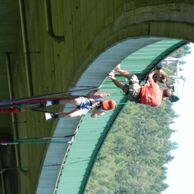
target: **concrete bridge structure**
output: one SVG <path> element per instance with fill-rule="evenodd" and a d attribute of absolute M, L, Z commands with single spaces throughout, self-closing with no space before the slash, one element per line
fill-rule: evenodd
<path fill-rule="evenodd" d="M 1 70 L 0 77 L 1 83 L 0 88 L 1 90 L 0 99 L 8 99 L 26 97 L 62 91 L 68 91 L 71 87 L 78 88 L 81 86 L 99 87 L 106 77 L 107 73 L 113 69 L 115 65 L 131 54 L 145 47 L 161 41 L 165 41 L 173 39 L 176 42 L 160 52 L 166 53 L 163 57 L 185 43 L 194 41 L 194 0 L 187 0 L 183 1 L 179 0 L 132 0 L 96 0 L 92 1 L 88 0 L 26 0 L 0 0 L 0 66 Z M 19 145 L 4 147 L 1 146 L 1 189 L 3 194 L 15 193 L 24 194 L 38 193 L 43 194 L 45 188 L 45 194 L 57 192 L 54 184 L 50 190 L 40 184 L 50 185 L 50 182 L 41 183 L 39 178 L 43 169 L 43 165 L 49 149 L 48 145 L 30 145 Z M 64 121 L 45 122 L 43 114 L 31 112 L 27 112 L 16 115 L 0 115 L 0 138 L 9 137 L 15 139 L 24 138 L 53 136 L 60 127 L 59 135 L 69 135 L 76 131 L 79 120 L 69 121 L 68 129 L 63 131 Z M 141 66 L 140 74 L 149 67 L 149 63 L 148 66 Z M 64 152 L 69 150 L 69 146 L 63 145 Z M 60 167 L 53 170 L 54 171 L 59 170 Z M 15 187 L 11 187 L 14 181 Z M 82 193 L 83 189 L 77 192 Z M 84 95 L 86 91 L 80 93 Z"/>

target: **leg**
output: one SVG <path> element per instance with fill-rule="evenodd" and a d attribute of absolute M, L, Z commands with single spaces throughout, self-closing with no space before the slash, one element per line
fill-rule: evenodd
<path fill-rule="evenodd" d="M 129 84 L 134 83 L 139 83 L 139 81 L 138 77 L 134 74 L 120 68 L 120 64 L 116 66 L 114 70 L 115 71 L 117 72 L 122 76 L 128 79 L 129 83 Z M 112 73 L 113 74 L 114 74 L 112 71 L 109 75 L 110 78 Z"/>
<path fill-rule="evenodd" d="M 124 89 L 125 84 L 122 83 L 118 80 L 116 78 L 114 74 L 109 74 L 110 79 L 111 79 L 116 86 L 121 89 L 125 92 Z"/>
<path fill-rule="evenodd" d="M 46 120 L 49 120 L 53 118 L 57 118 L 68 117 L 72 118 L 76 117 L 80 117 L 86 114 L 89 110 L 85 108 L 83 109 L 81 109 L 77 107 L 75 109 L 70 112 L 66 112 L 54 113 L 45 113 Z M 61 103 L 71 103 L 77 106 L 81 106 L 79 105 L 86 103 L 84 102 L 88 102 L 88 99 L 84 97 L 77 97 L 79 98 L 75 98 L 70 100 L 62 100 Z"/>
<path fill-rule="evenodd" d="M 88 105 L 90 108 L 90 102 L 88 98 L 83 97 L 80 97 L 73 99 L 71 102 L 77 106 L 81 106 L 82 107 L 77 107 L 72 111 L 68 113 L 63 113 L 65 112 L 59 113 L 59 117 L 65 117 L 63 116 L 72 118 L 75 117 L 80 117 L 86 114 L 90 109 L 89 107 L 88 109 Z M 89 102 L 89 105 L 88 104 Z"/>
<path fill-rule="evenodd" d="M 46 106 L 49 106 L 61 104 L 65 104 L 69 103 L 72 104 L 79 105 L 79 98 L 73 98 L 71 99 L 65 99 L 53 100 L 49 100 L 46 102 Z"/>
<path fill-rule="evenodd" d="M 71 118 L 80 117 L 86 114 L 86 113 L 79 109 L 80 108 L 76 108 L 70 112 L 66 112 L 54 113 L 50 113 L 46 112 L 45 115 L 45 119 L 48 120 L 59 118 L 67 117 Z"/>
<path fill-rule="evenodd" d="M 80 117 L 86 114 L 86 113 L 81 110 L 77 108 L 73 110 L 72 111 L 67 113 L 63 112 L 62 112 L 58 114 L 59 118 L 67 117 L 71 118 Z"/>
<path fill-rule="evenodd" d="M 132 74 L 127 71 L 122 69 L 121 69 L 120 65 L 121 67 L 121 64 L 118 64 L 115 68 L 114 70 L 122 76 L 128 78 L 130 78 L 128 77 Z"/>

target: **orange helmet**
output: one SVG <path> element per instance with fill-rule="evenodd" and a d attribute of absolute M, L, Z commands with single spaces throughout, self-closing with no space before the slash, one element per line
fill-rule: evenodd
<path fill-rule="evenodd" d="M 112 110 L 116 108 L 117 104 L 115 100 L 106 100 L 102 102 L 102 109 L 105 110 Z"/>

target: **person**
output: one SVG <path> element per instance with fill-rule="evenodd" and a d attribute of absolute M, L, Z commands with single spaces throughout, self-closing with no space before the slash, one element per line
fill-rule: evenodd
<path fill-rule="evenodd" d="M 157 64 L 155 69 L 154 72 L 153 79 L 156 83 L 158 80 L 159 83 L 166 84 L 168 81 L 168 77 L 167 73 L 163 70 L 162 65 L 160 62 L 159 64 Z"/>
<path fill-rule="evenodd" d="M 53 113 L 46 112 L 45 115 L 46 120 L 49 120 L 55 118 L 69 117 L 70 118 L 80 117 L 85 115 L 89 112 L 91 112 L 91 117 L 95 118 L 96 117 L 104 115 L 108 110 L 114 110 L 117 106 L 117 105 L 116 101 L 111 99 L 107 100 L 104 100 L 105 96 L 106 97 L 110 95 L 107 93 L 102 93 L 96 92 L 93 96 L 83 97 L 83 96 L 70 99 L 57 100 L 47 101 L 47 105 L 65 104 L 70 103 L 75 105 L 76 106 L 73 110 L 69 112 L 65 112 Z"/>
<path fill-rule="evenodd" d="M 155 73 L 154 71 L 150 73 L 149 73 L 147 81 L 145 85 L 140 85 L 138 77 L 134 74 L 128 72 L 128 71 L 121 69 L 120 64 L 114 69 L 114 71 L 110 73 L 109 72 L 109 77 L 118 88 L 122 89 L 124 93 L 128 96 L 129 100 L 137 102 L 137 103 L 149 105 L 153 107 L 157 107 L 161 105 L 162 101 L 171 96 L 172 96 L 172 91 L 169 89 L 163 89 L 154 81 L 153 77 Z M 128 84 L 125 84 L 119 81 L 115 76 L 115 71 L 121 75 L 122 76 L 128 79 Z"/>

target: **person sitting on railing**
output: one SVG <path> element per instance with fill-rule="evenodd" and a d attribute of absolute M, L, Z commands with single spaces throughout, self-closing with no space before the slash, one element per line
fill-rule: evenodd
<path fill-rule="evenodd" d="M 140 85 L 138 77 L 134 74 L 128 72 L 128 71 L 121 69 L 120 64 L 110 73 L 109 72 L 109 77 L 113 82 L 116 86 L 123 90 L 123 91 L 128 97 L 130 101 L 134 101 L 141 104 L 146 104 L 151 106 L 156 107 L 160 106 L 163 100 L 171 96 L 172 96 L 172 90 L 170 89 L 162 89 L 153 79 L 154 74 L 155 76 L 155 71 L 149 73 L 148 78 L 146 84 L 142 85 Z M 128 79 L 128 84 L 125 84 L 119 81 L 115 76 L 115 75 L 114 71 L 118 73 L 122 76 Z"/>
<path fill-rule="evenodd" d="M 165 72 L 161 63 L 160 63 L 158 64 L 157 64 L 154 70 L 153 80 L 156 82 L 158 81 L 159 83 L 166 84 L 168 80 L 168 76 L 166 72 Z"/>

